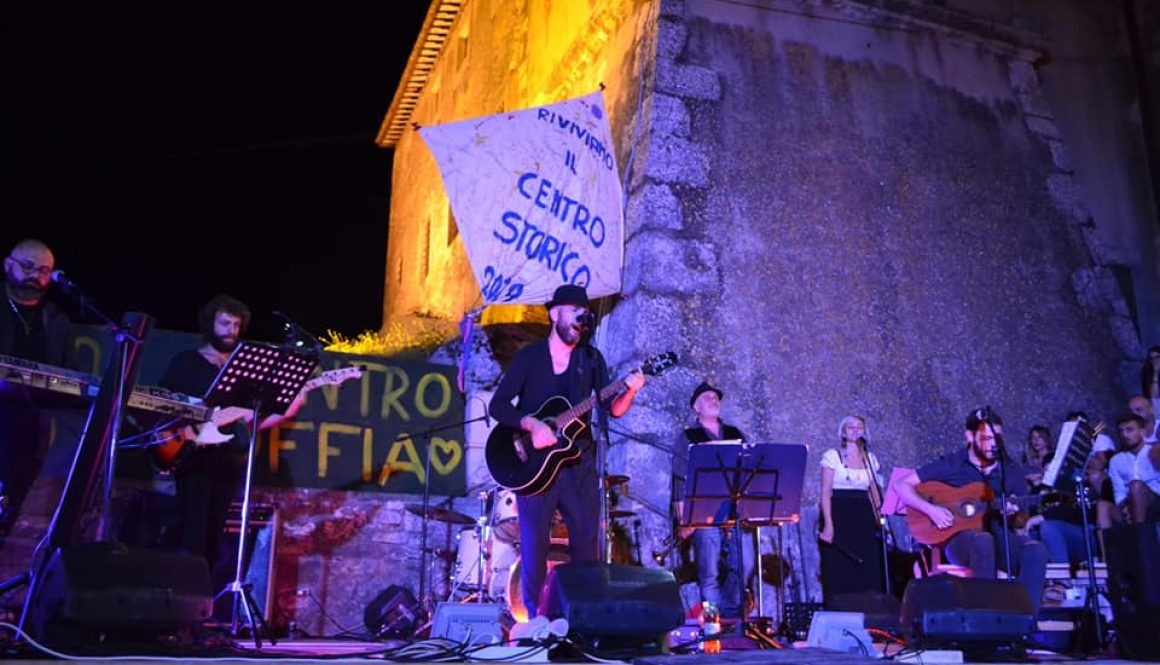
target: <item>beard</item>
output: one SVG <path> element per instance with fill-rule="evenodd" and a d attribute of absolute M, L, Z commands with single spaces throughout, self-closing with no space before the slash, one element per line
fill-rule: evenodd
<path fill-rule="evenodd" d="M 558 321 L 555 325 L 555 330 L 557 335 L 562 341 L 571 346 L 579 343 L 583 336 L 583 331 L 575 328 L 572 323 L 566 324 L 562 321 Z"/>
<path fill-rule="evenodd" d="M 233 351 L 238 345 L 238 340 L 235 338 L 226 338 L 213 334 L 209 334 L 206 339 L 207 343 L 211 345 L 216 351 L 223 353 L 228 353 Z"/>
<path fill-rule="evenodd" d="M 974 447 L 975 455 L 980 461 L 989 464 L 994 463 L 997 459 L 997 449 L 992 449 L 989 451 L 981 445 L 976 442 L 971 444 Z"/>
<path fill-rule="evenodd" d="M 43 298 L 45 294 L 45 288 L 38 282 L 34 280 L 24 280 L 26 281 L 12 282 L 8 282 L 8 289 L 15 300 L 24 303 L 39 303 Z"/>

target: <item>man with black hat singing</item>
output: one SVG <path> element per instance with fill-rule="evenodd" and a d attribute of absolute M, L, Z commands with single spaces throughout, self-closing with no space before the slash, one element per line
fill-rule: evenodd
<path fill-rule="evenodd" d="M 565 285 L 557 288 L 547 306 L 551 329 L 547 339 L 527 345 L 517 353 L 491 401 L 489 412 L 500 424 L 528 432 L 537 451 L 556 444 L 557 431 L 531 415 L 553 396 L 562 396 L 575 405 L 610 384 L 606 362 L 599 350 L 582 342 L 593 324 L 586 290 L 581 286 Z M 589 424 L 584 427 L 572 444 L 581 451 L 577 460 L 564 464 L 545 490 L 535 496 L 517 496 L 521 554 L 521 593 L 530 618 L 536 615 L 545 578 L 552 518 L 558 507 L 568 529 L 570 562 L 598 560 L 599 492 L 593 436 Z M 626 389 L 604 405 L 612 417 L 620 417 L 629 409 L 637 392 L 644 385 L 644 375 L 634 371 L 625 380 Z"/>
<path fill-rule="evenodd" d="M 701 600 L 715 603 L 724 617 L 739 617 L 744 611 L 740 605 L 742 589 L 747 589 L 754 572 L 755 551 L 751 530 L 744 530 L 741 546 L 742 560 L 742 573 L 737 572 L 737 545 L 732 527 L 698 528 L 690 534 L 690 528 L 682 529 L 682 538 L 691 535 Z M 721 442 L 738 443 L 745 439 L 744 433 L 720 419 L 723 391 L 703 381 L 694 390 L 690 399 L 690 406 L 696 414 L 696 425 L 684 430 L 683 445 L 677 448 L 687 450 L 689 446 Z M 678 519 L 683 512 L 683 498 L 684 472 L 679 469 L 682 465 L 687 466 L 687 458 L 676 455 L 674 461 L 676 481 L 674 489 Z"/>

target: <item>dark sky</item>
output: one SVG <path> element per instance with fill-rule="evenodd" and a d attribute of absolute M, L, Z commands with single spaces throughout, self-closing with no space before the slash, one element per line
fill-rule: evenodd
<path fill-rule="evenodd" d="M 350 336 L 378 328 L 381 318 L 392 153 L 373 143 L 426 12 L 427 0 L 359 4 L 333 3 L 210 6 L 166 3 L 124 7 L 117 3 L 9 5 L 0 11 L 0 46 L 3 62 L 2 155 L 4 170 L 2 252 L 23 236 L 40 237 L 54 249 L 58 265 L 104 310 L 118 319 L 125 310 L 149 313 L 163 329 L 194 330 L 196 309 L 215 292 L 231 293 L 249 304 L 255 315 L 254 337 L 273 327 L 268 312 L 279 309 L 318 336 L 329 328 Z"/>

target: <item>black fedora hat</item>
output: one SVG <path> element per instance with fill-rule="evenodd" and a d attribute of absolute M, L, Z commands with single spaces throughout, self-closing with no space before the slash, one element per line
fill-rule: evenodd
<path fill-rule="evenodd" d="M 565 284 L 556 289 L 551 300 L 544 305 L 549 310 L 556 306 L 563 304 L 570 304 L 578 307 L 589 308 L 589 300 L 585 288 L 580 286 Z"/>
<path fill-rule="evenodd" d="M 719 389 L 714 387 L 707 382 L 703 381 L 695 388 L 690 399 L 690 407 L 694 406 L 697 399 L 700 395 L 706 392 L 712 392 L 716 393 L 719 399 L 723 399 L 723 392 Z"/>

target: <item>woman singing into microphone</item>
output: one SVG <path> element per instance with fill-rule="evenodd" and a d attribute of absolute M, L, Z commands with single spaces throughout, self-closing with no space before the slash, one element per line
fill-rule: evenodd
<path fill-rule="evenodd" d="M 877 490 L 883 486 L 878 458 L 866 449 L 866 423 L 861 416 L 846 416 L 839 425 L 840 447 L 825 451 L 821 460 L 822 473 L 820 534 L 821 574 L 824 607 L 832 608 L 836 596 L 847 593 L 884 591 L 882 552 L 879 525 L 876 517 L 880 506 L 880 495 Z"/>

